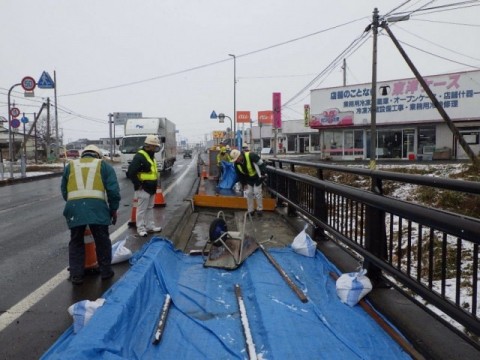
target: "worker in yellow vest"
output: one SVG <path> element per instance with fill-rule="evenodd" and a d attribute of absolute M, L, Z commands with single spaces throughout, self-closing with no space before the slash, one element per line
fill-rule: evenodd
<path fill-rule="evenodd" d="M 266 165 L 260 157 L 260 156 L 253 152 L 247 151 L 240 152 L 237 148 L 231 151 L 230 155 L 240 182 L 245 189 L 247 200 L 247 204 L 248 212 L 252 215 L 257 214 L 257 216 L 261 217 L 263 213 L 263 196 L 262 183 L 266 176 Z M 254 198 L 255 198 L 257 207 L 254 210 Z"/>
<path fill-rule="evenodd" d="M 132 181 L 135 192 L 135 196 L 138 200 L 136 216 L 137 234 L 142 237 L 146 237 L 148 233 L 159 232 L 163 229 L 159 226 L 156 226 L 154 222 L 153 211 L 156 191 L 159 177 L 155 155 L 160 149 L 160 142 L 158 136 L 154 135 L 147 135 L 142 148 L 135 155 L 129 166 L 127 173 L 128 178 Z"/>
<path fill-rule="evenodd" d="M 86 226 L 91 230 L 95 243 L 97 259 L 102 280 L 108 279 L 114 276 L 114 272 L 111 267 L 112 249 L 108 226 L 115 225 L 117 218 L 117 212 L 121 198 L 118 181 L 113 167 L 107 162 L 103 160 L 103 156 L 99 148 L 94 145 L 87 145 L 83 151 L 80 158 L 69 162 L 64 171 L 61 183 L 61 192 L 66 203 L 63 214 L 71 233 L 69 245 L 69 261 L 70 281 L 75 285 L 83 284 L 84 274 L 85 252 L 84 237 Z"/>

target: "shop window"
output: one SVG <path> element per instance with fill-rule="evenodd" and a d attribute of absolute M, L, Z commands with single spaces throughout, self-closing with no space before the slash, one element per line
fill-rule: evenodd
<path fill-rule="evenodd" d="M 309 137 L 311 137 L 311 147 L 313 151 L 319 151 L 321 150 L 320 145 L 320 135 L 319 133 L 317 134 L 313 134 Z"/>
<path fill-rule="evenodd" d="M 430 126 L 428 127 L 419 127 L 418 130 L 418 142 L 417 153 L 420 154 L 430 154 L 428 150 L 435 147 L 436 139 L 436 133 L 435 128 L 434 126 Z"/>

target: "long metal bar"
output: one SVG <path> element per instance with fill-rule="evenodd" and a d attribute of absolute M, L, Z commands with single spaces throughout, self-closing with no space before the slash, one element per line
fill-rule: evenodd
<path fill-rule="evenodd" d="M 308 302 L 308 298 L 306 296 L 295 284 L 289 277 L 286 273 L 266 249 L 262 244 L 257 241 L 257 243 L 260 248 L 267 258 L 276 269 L 284 280 L 295 293 L 303 303 L 304 303 Z M 271 235 L 270 240 L 274 237 L 272 236 Z"/>
<path fill-rule="evenodd" d="M 157 345 L 160 341 L 165 327 L 168 314 L 171 303 L 171 296 L 167 293 L 166 296 L 160 317 L 154 337 L 152 344 Z"/>
<path fill-rule="evenodd" d="M 250 327 L 246 311 L 245 303 L 244 302 L 242 292 L 239 284 L 235 284 L 234 288 L 239 308 L 242 326 L 245 338 L 248 355 L 250 360 L 256 360 L 257 356 L 253 339 L 250 329 Z"/>

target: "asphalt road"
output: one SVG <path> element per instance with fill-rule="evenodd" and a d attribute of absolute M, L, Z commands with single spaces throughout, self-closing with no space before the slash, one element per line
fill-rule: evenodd
<path fill-rule="evenodd" d="M 108 281 L 103 282 L 96 276 L 88 277 L 82 286 L 73 286 L 67 279 L 69 230 L 62 215 L 64 204 L 60 191 L 60 176 L 52 178 L 0 187 L 0 359 L 38 359 L 73 322 L 66 309 L 79 300 L 96 300 L 130 268 L 128 262 L 114 265 L 115 277 Z M 164 227 L 175 212 L 187 199 L 197 176 L 195 155 L 193 159 L 183 159 L 179 157 L 172 171 L 162 175 L 162 188 L 167 206 L 155 208 L 156 223 Z M 149 239 L 138 237 L 134 229 L 127 226 L 131 216 L 131 205 L 133 193 L 133 187 L 119 166 L 115 166 L 121 189 L 122 197 L 117 225 L 110 227 L 112 243 L 127 238 L 127 246 L 133 251 L 137 250 Z"/>

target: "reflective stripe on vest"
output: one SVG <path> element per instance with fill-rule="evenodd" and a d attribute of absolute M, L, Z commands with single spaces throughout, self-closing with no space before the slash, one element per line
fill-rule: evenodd
<path fill-rule="evenodd" d="M 157 180 L 158 176 L 157 165 L 155 160 L 151 158 L 149 154 L 145 151 L 143 150 L 139 150 L 138 153 L 142 154 L 150 164 L 150 172 L 139 172 L 137 175 L 140 181 L 152 181 Z"/>
<path fill-rule="evenodd" d="M 101 178 L 101 160 L 92 158 L 81 158 L 70 162 L 70 172 L 67 187 L 68 196 L 66 200 L 72 200 L 86 198 L 95 198 L 105 200 L 105 190 L 103 182 Z"/>
<path fill-rule="evenodd" d="M 249 152 L 245 152 L 244 155 L 245 160 L 248 174 L 249 177 L 253 177 L 257 174 L 256 171 L 252 165 L 252 163 L 250 159 L 250 154 Z M 245 175 L 243 168 L 240 164 L 237 164 L 237 166 L 240 172 Z"/>

